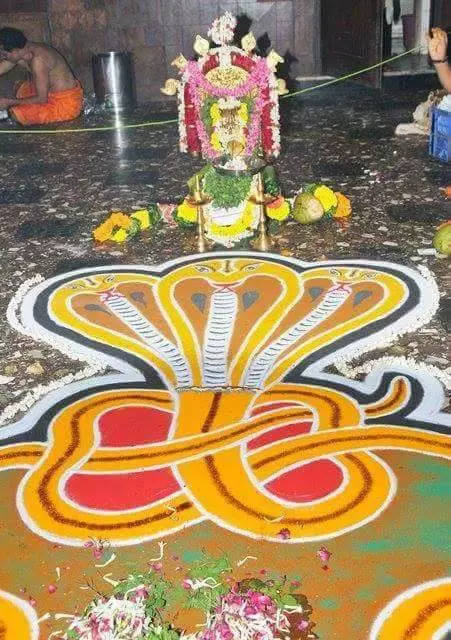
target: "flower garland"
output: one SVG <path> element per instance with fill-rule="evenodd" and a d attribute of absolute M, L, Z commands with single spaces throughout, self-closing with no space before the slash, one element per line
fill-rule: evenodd
<path fill-rule="evenodd" d="M 207 224 L 207 233 L 209 238 L 215 238 L 236 237 L 240 239 L 244 237 L 244 233 L 253 228 L 254 218 L 254 211 L 255 207 L 254 203 L 247 201 L 242 214 L 232 225 L 220 225 L 215 223 L 210 212 L 210 218 Z"/>
<path fill-rule="evenodd" d="M 250 93 L 253 89 L 258 88 L 263 89 L 267 84 L 271 72 L 267 64 L 266 59 L 261 58 L 256 61 L 245 82 L 235 87 L 222 87 L 216 86 L 210 83 L 199 67 L 198 62 L 194 61 L 189 61 L 186 66 L 184 73 L 184 80 L 189 82 L 191 85 L 203 90 L 206 94 L 221 98 L 233 97 L 234 98 L 242 98 Z"/>
<path fill-rule="evenodd" d="M 250 116 L 244 155 L 251 156 L 259 142 L 262 112 L 267 102 L 264 90 L 267 85 L 272 74 L 265 59 L 258 59 L 245 82 L 236 87 L 218 87 L 210 83 L 201 70 L 197 62 L 191 61 L 186 65 L 183 77 L 183 90 L 188 89 L 188 93 L 193 103 L 194 109 L 192 119 L 188 118 L 186 126 L 195 126 L 201 145 L 203 155 L 211 160 L 217 159 L 222 154 L 214 148 L 202 117 L 202 103 L 201 92 L 220 98 L 242 98 L 249 95 L 256 87 L 258 91 Z M 185 109 L 184 113 L 186 119 L 188 114 Z"/>
<path fill-rule="evenodd" d="M 100 243 L 111 241 L 118 243 L 123 243 L 136 235 L 141 231 L 148 229 L 161 219 L 161 214 L 157 205 L 152 205 L 147 209 L 139 210 L 130 215 L 120 212 L 114 212 L 101 224 L 93 231 L 93 236 L 94 240 Z"/>
<path fill-rule="evenodd" d="M 93 365 L 91 364 L 74 374 L 69 374 L 57 380 L 51 382 L 45 385 L 41 384 L 38 385 L 26 393 L 23 398 L 19 401 L 6 406 L 0 414 L 0 426 L 9 423 L 18 413 L 24 413 L 30 409 L 41 397 L 45 396 L 51 392 L 69 385 L 74 382 L 90 378 L 104 371 L 107 367 L 104 365 Z"/>

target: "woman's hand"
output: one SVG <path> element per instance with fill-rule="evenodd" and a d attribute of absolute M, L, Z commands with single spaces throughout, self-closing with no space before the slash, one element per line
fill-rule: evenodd
<path fill-rule="evenodd" d="M 446 59 L 447 55 L 448 41 L 448 37 L 445 31 L 439 28 L 434 28 L 431 30 L 432 34 L 432 38 L 427 33 L 428 47 L 430 56 L 433 61 L 442 61 Z"/>

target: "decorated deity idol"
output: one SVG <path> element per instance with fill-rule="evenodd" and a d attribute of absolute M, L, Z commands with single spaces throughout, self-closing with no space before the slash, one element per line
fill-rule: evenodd
<path fill-rule="evenodd" d="M 232 44 L 237 20 L 228 12 L 213 22 L 208 34 L 213 43 L 199 35 L 195 38 L 194 49 L 199 59 L 188 61 L 182 54 L 171 63 L 179 70 L 180 80 L 168 79 L 162 91 L 168 95 L 178 94 L 180 151 L 202 156 L 209 164 L 189 181 L 191 194 L 176 209 L 176 220 L 182 225 L 197 225 L 206 240 L 199 244 L 201 251 L 208 241 L 230 248 L 259 230 L 260 235 L 265 234 L 265 216 L 281 222 L 289 215 L 291 205 L 281 196 L 273 168 L 265 164 L 280 153 L 279 112 L 278 96 L 287 92 L 285 82 L 275 76 L 276 67 L 284 59 L 272 50 L 265 59 L 254 53 L 256 42 L 252 32 L 242 37 L 241 48 Z"/>

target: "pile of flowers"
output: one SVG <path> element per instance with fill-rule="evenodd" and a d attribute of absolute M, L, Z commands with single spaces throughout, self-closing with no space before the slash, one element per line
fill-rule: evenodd
<path fill-rule="evenodd" d="M 114 212 L 110 214 L 108 218 L 93 231 L 93 237 L 96 242 L 102 243 L 108 241 L 122 243 L 132 238 L 142 231 L 151 228 L 162 217 L 157 206 L 150 206 L 149 208 L 136 211 L 129 215 L 122 212 Z"/>
<path fill-rule="evenodd" d="M 348 217 L 352 211 L 349 199 L 340 192 L 335 192 L 327 186 L 322 184 L 310 184 L 305 188 L 305 192 L 310 193 L 318 200 L 323 208 L 324 214 L 327 217 L 341 218 Z"/>
<path fill-rule="evenodd" d="M 346 196 L 339 192 L 335 192 L 329 187 L 323 184 L 312 183 L 307 185 L 298 195 L 295 199 L 293 207 L 293 217 L 298 221 L 304 224 L 317 221 L 323 217 L 340 219 L 344 220 L 351 215 L 352 209 L 350 201 Z"/>
<path fill-rule="evenodd" d="M 221 640 L 260 639 L 271 640 L 277 638 L 290 639 L 290 625 L 287 617 L 272 599 L 267 595 L 260 592 L 250 590 L 243 594 L 233 591 L 222 597 L 220 603 L 209 617 L 206 629 L 198 635 L 198 640 Z"/>
<path fill-rule="evenodd" d="M 231 564 L 226 556 L 216 559 L 206 559 L 193 565 L 179 584 L 171 583 L 165 576 L 160 562 L 147 573 L 130 574 L 127 579 L 115 583 L 113 596 L 101 595 L 89 604 L 82 615 L 73 617 L 69 627 L 62 637 L 63 640 L 312 640 L 318 638 L 312 629 L 315 625 L 310 619 L 312 610 L 304 595 L 292 592 L 300 583 L 296 581 L 288 583 L 287 578 L 262 580 L 255 578 L 238 581 L 231 575 Z M 197 609 L 205 613 L 205 623 L 200 631 L 188 635 L 173 626 L 169 620 L 178 617 L 173 613 L 183 608 Z"/>
<path fill-rule="evenodd" d="M 64 640 L 102 640 L 109 638 L 116 640 L 140 640 L 144 638 L 161 637 L 162 627 L 156 628 L 150 617 L 146 614 L 145 595 L 137 590 L 127 598 L 112 596 L 108 598 L 100 598 L 89 605 L 83 616 L 75 618 L 64 636 Z M 180 636 L 176 633 L 173 640 Z"/>

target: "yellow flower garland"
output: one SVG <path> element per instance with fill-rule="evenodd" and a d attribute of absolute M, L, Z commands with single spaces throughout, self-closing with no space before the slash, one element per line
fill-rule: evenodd
<path fill-rule="evenodd" d="M 136 230 L 135 219 L 139 224 L 139 230 L 149 229 L 151 225 L 150 212 L 144 209 L 135 212 L 130 215 L 120 212 L 112 212 L 109 217 L 93 231 L 93 237 L 98 242 L 113 241 L 117 243 L 125 242 L 130 236 L 135 234 L 129 232 Z"/>
<path fill-rule="evenodd" d="M 210 115 L 212 122 L 213 127 L 215 127 L 221 118 L 221 114 L 220 109 L 217 102 L 211 106 L 210 111 Z M 238 112 L 238 118 L 240 118 L 245 125 L 249 119 L 248 109 L 246 103 L 241 103 Z"/>
<path fill-rule="evenodd" d="M 208 225 L 208 233 L 212 235 L 227 237 L 237 235 L 244 232 L 252 226 L 254 203 L 248 201 L 248 202 L 243 212 L 242 216 L 231 225 L 224 226 L 211 222 Z"/>
<path fill-rule="evenodd" d="M 125 234 L 124 241 L 127 236 L 127 231 L 132 227 L 132 222 L 129 217 L 129 216 L 121 212 L 113 212 L 106 220 L 93 231 L 93 237 L 98 242 L 104 242 L 108 240 L 113 240 L 117 242 L 121 242 L 124 240 L 117 240 L 115 236 L 121 231 L 125 232 L 117 237 L 121 238 Z"/>
<path fill-rule="evenodd" d="M 177 208 L 177 216 L 183 220 L 190 223 L 195 223 L 197 220 L 197 207 L 184 200 Z"/>

